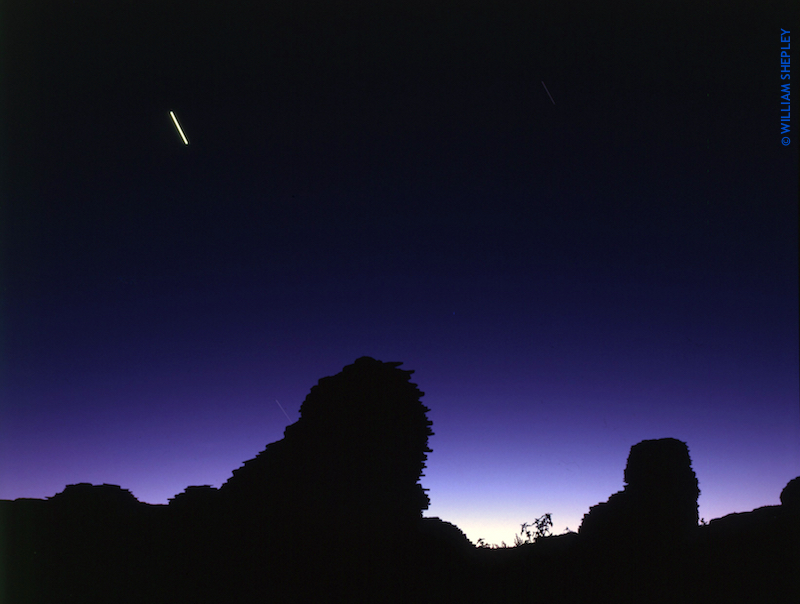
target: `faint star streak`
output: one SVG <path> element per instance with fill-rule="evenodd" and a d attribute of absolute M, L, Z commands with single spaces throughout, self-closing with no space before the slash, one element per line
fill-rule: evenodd
<path fill-rule="evenodd" d="M 277 403 L 281 410 L 290 422 L 291 422 L 291 420 L 286 412 L 282 406 L 276 398 L 276 403 Z"/>
<path fill-rule="evenodd" d="M 542 80 L 542 84 L 545 89 L 550 99 L 554 106 L 555 104 L 555 103 L 546 86 Z"/>

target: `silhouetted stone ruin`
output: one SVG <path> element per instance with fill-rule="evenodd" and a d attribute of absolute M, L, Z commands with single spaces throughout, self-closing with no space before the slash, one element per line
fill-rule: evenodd
<path fill-rule="evenodd" d="M 210 505 L 210 502 L 217 500 L 219 491 L 210 485 L 203 485 L 199 486 L 188 486 L 185 490 L 169 500 L 169 505 L 177 507 L 197 507 Z"/>
<path fill-rule="evenodd" d="M 124 489 L 117 485 L 104 484 L 100 485 L 93 485 L 89 483 L 80 483 L 69 485 L 61 492 L 48 499 L 59 507 L 70 508 L 77 510 L 86 510 L 92 512 L 92 514 L 101 513 L 101 510 L 117 510 L 125 508 L 129 509 L 138 507 L 140 503 L 128 489 Z"/>
<path fill-rule="evenodd" d="M 384 362 L 363 356 L 334 376 L 323 378 L 312 388 L 301 407 L 299 420 L 286 428 L 283 440 L 270 444 L 254 458 L 244 463 L 219 490 L 231 530 L 253 551 L 267 547 L 301 544 L 306 555 L 296 563 L 286 559 L 285 573 L 296 574 L 309 558 L 326 560 L 324 567 L 315 570 L 333 584 L 347 578 L 351 589 L 360 581 L 338 565 L 342 559 L 371 566 L 374 576 L 397 565 L 397 555 L 410 545 L 429 500 L 419 482 L 427 457 L 431 422 L 427 417 L 428 408 L 419 401 L 423 394 L 409 379 L 413 372 L 397 368 L 402 363 Z M 397 551 L 385 561 L 387 541 L 393 543 Z"/>
<path fill-rule="evenodd" d="M 601 539 L 610 543 L 636 539 L 665 541 L 674 541 L 688 538 L 698 524 L 698 480 L 692 468 L 688 448 L 684 442 L 671 438 L 642 441 L 631 448 L 624 474 L 626 484 L 624 490 L 611 496 L 607 502 L 592 507 L 584 517 L 578 534 L 590 539 Z"/>
<path fill-rule="evenodd" d="M 685 443 L 671 438 L 642 441 L 631 448 L 624 474 L 625 488 L 588 511 L 578 533 L 550 536 L 510 549 L 475 548 L 457 526 L 436 518 L 421 518 L 430 501 L 419 483 L 426 462 L 431 425 L 419 390 L 399 364 L 362 357 L 334 376 L 321 379 L 303 402 L 300 420 L 286 428 L 285 436 L 239 467 L 222 487 L 190 486 L 162 506 L 139 503 L 130 492 L 115 485 L 73 484 L 47 500 L 0 501 L 0 564 L 0 602 L 27 604 L 74 603 L 216 604 L 223 602 L 302 604 L 310 602 L 425 603 L 545 601 L 566 604 L 605 602 L 633 604 L 722 602 L 740 604 L 800 601 L 796 577 L 800 562 L 800 477 L 790 481 L 780 494 L 781 504 L 729 515 L 698 527 L 698 484 Z"/>
<path fill-rule="evenodd" d="M 334 539 L 366 538 L 378 535 L 380 531 L 400 528 L 419 520 L 430 502 L 419 482 L 427 457 L 431 422 L 425 414 L 430 410 L 419 401 L 423 393 L 409 380 L 413 371 L 401 370 L 397 362 L 383 362 L 363 356 L 334 376 L 321 379 L 311 390 L 301 407 L 299 420 L 286 428 L 284 439 L 269 445 L 253 459 L 244 463 L 220 489 L 220 495 L 242 515 L 255 511 L 270 524 L 291 528 L 295 535 L 282 535 L 281 539 L 318 539 L 323 533 Z"/>
<path fill-rule="evenodd" d="M 781 503 L 787 510 L 800 516 L 800 477 L 796 477 L 787 483 L 780 495 L 780 499 Z"/>

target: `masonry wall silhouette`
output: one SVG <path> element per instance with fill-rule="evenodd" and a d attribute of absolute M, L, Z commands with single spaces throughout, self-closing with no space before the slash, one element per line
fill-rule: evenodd
<path fill-rule="evenodd" d="M 221 502 L 240 543 L 248 543 L 252 556 L 271 544 L 302 544 L 302 554 L 282 558 L 280 565 L 285 575 L 293 577 L 306 575 L 309 560 L 319 561 L 314 570 L 318 582 L 327 582 L 326 593 L 333 594 L 380 582 L 386 585 L 403 581 L 398 571 L 430 501 L 419 483 L 427 456 L 432 423 L 427 417 L 428 408 L 419 401 L 423 393 L 410 381 L 411 371 L 399 369 L 400 363 L 379 361 L 363 356 L 334 376 L 323 378 L 313 387 L 300 408 L 300 419 L 286 428 L 283 440 L 268 445 L 262 452 L 233 472 L 233 476 L 219 489 Z M 308 590 L 308 584 L 297 584 L 295 590 Z M 392 551 L 382 546 L 388 542 L 393 544 Z"/>
<path fill-rule="evenodd" d="M 285 435 L 239 467 L 219 489 L 209 485 L 189 486 L 163 506 L 139 503 L 128 490 L 115 485 L 72 484 L 48 500 L 0 501 L 0 601 L 29 604 L 93 603 L 344 602 L 431 602 L 543 601 L 576 604 L 591 601 L 620 603 L 721 601 L 737 603 L 798 601 L 796 572 L 800 565 L 800 477 L 790 480 L 780 495 L 781 504 L 712 520 L 708 525 L 697 525 L 698 484 L 686 443 L 670 438 L 643 441 L 632 446 L 624 472 L 625 488 L 587 511 L 579 532 L 542 538 L 535 543 L 507 549 L 475 548 L 456 526 L 436 518 L 421 517 L 430 502 L 421 484 L 432 426 L 420 391 L 400 365 L 362 357 L 334 376 L 321 379 L 303 402 L 300 419 L 286 428 Z"/>
<path fill-rule="evenodd" d="M 385 363 L 363 356 L 335 376 L 324 378 L 313 388 L 301 406 L 299 420 L 286 428 L 284 439 L 270 445 L 253 459 L 245 462 L 221 488 L 220 492 L 230 504 L 245 508 L 257 506 L 267 513 L 311 521 L 324 514 L 328 526 L 345 520 L 348 524 L 378 521 L 390 517 L 400 523 L 418 520 L 430 502 L 419 482 L 429 452 L 428 437 L 433 434 L 426 413 L 430 410 L 419 401 L 423 394 L 410 380 L 411 371 L 398 369 L 399 363 Z"/>
<path fill-rule="evenodd" d="M 700 493 L 698 480 L 692 468 L 687 443 L 671 438 L 642 441 L 631 448 L 624 473 L 625 486 L 624 490 L 612 495 L 607 502 L 592 506 L 584 518 L 578 533 L 588 539 L 601 539 L 608 543 L 627 542 L 634 539 L 657 540 L 663 543 L 688 539 L 698 524 L 698 498 Z"/>

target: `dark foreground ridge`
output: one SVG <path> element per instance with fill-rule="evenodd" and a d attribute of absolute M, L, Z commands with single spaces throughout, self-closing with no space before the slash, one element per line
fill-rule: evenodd
<path fill-rule="evenodd" d="M 122 602 L 174 603 L 367 602 L 649 602 L 799 602 L 800 536 L 800 478 L 792 479 L 781 494 L 781 504 L 698 524 L 698 485 L 686 443 L 670 438 L 640 442 L 632 447 L 625 471 L 625 489 L 588 510 L 579 532 L 539 538 L 536 542 L 506 549 L 475 548 L 455 525 L 421 515 L 430 502 L 420 483 L 432 428 L 419 390 L 399 364 L 362 357 L 336 375 L 319 380 L 302 404 L 300 420 L 286 428 L 285 436 L 242 465 L 222 487 L 191 486 L 164 505 L 145 505 L 120 486 L 76 484 L 46 500 L 0 501 L 0 602 L 19 604 Z"/>

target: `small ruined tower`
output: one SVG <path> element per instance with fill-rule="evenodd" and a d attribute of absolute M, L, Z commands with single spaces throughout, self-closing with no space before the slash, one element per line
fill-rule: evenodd
<path fill-rule="evenodd" d="M 624 490 L 612 495 L 607 502 L 591 507 L 580 528 L 580 534 L 589 539 L 601 539 L 608 543 L 638 540 L 666 543 L 684 539 L 697 527 L 699 490 L 697 477 L 692 468 L 688 447 L 685 442 L 672 438 L 641 441 L 631 448 L 624 474 L 626 484 Z"/>

